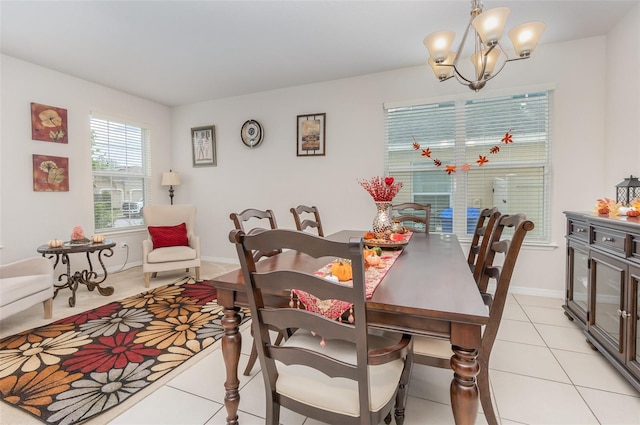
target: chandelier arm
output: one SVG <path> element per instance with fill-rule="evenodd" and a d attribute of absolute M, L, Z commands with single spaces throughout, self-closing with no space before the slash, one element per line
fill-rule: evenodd
<path fill-rule="evenodd" d="M 455 76 L 458 81 L 459 82 L 463 84 L 467 84 L 472 82 L 472 80 L 469 80 L 462 75 L 454 64 L 438 64 L 438 66 L 443 66 L 452 67 L 454 72 L 454 74 L 445 78 L 440 80 L 441 82 L 452 78 Z M 461 80 L 461 79 L 465 81 L 461 81 Z"/>
<path fill-rule="evenodd" d="M 455 67 L 456 66 L 461 55 L 461 53 L 465 43 L 468 36 L 469 30 L 472 26 L 472 22 L 474 18 L 473 14 L 469 21 L 462 38 L 457 50 L 456 53 L 455 57 L 453 61 L 454 71 L 455 69 L 457 74 L 457 71 Z"/>

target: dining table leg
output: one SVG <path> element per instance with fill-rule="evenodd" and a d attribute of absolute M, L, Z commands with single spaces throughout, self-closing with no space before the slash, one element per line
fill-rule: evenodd
<path fill-rule="evenodd" d="M 454 420 L 457 425 L 471 425 L 475 424 L 478 412 L 479 404 L 479 394 L 476 379 L 480 369 L 479 362 L 477 361 L 478 349 L 467 349 L 454 345 L 452 347 L 454 354 L 451 358 L 450 364 L 454 372 L 454 376 L 451 382 L 450 389 L 450 395 Z"/>
<path fill-rule="evenodd" d="M 240 401 L 238 371 L 238 367 L 241 350 L 241 334 L 239 330 L 239 325 L 241 321 L 241 317 L 238 313 L 240 308 L 234 306 L 234 295 L 232 291 L 228 291 L 218 290 L 218 303 L 223 306 L 223 317 L 221 323 L 225 333 L 222 337 L 222 350 L 226 373 L 226 380 L 224 384 L 225 392 L 224 402 L 227 413 L 226 421 L 227 425 L 239 425 L 237 413 Z"/>

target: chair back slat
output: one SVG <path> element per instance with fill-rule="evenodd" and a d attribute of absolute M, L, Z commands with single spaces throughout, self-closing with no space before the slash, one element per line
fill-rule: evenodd
<path fill-rule="evenodd" d="M 402 203 L 400 204 L 396 204 L 391 207 L 393 220 L 401 223 L 415 232 L 422 232 L 429 233 L 431 209 L 431 204 L 407 203 Z M 425 229 L 421 229 L 423 225 Z"/>
<path fill-rule="evenodd" d="M 318 209 L 316 206 L 299 205 L 299 206 L 290 209 L 291 214 L 292 213 L 297 230 L 304 231 L 308 228 L 315 228 L 317 231 L 319 237 L 324 237 L 324 232 Z M 309 218 L 304 218 L 309 214 L 313 215 L 313 219 Z"/>
<path fill-rule="evenodd" d="M 313 329 L 313 326 L 317 326 L 318 320 L 323 320 L 323 329 L 322 336 L 326 339 L 332 339 L 353 340 L 355 337 L 354 325 L 343 323 L 339 321 L 328 319 L 318 315 L 317 313 L 312 313 L 303 309 L 292 308 L 286 309 L 272 309 L 266 308 L 260 311 L 261 320 L 265 323 L 280 329 L 284 329 L 292 323 L 296 323 L 300 329 Z"/>
<path fill-rule="evenodd" d="M 468 257 L 468 263 L 473 274 L 475 281 L 478 282 L 482 273 L 492 233 L 496 223 L 501 214 L 496 207 L 491 208 L 486 208 L 481 211 L 478 217 L 470 247 Z"/>
<path fill-rule="evenodd" d="M 341 377 L 354 380 L 358 379 L 357 364 L 340 361 L 322 354 L 321 352 L 309 350 L 303 348 L 283 347 L 270 345 L 267 349 L 270 357 L 285 364 L 290 365 L 298 364 L 307 365 L 313 364 L 314 368 L 333 378 Z"/>
<path fill-rule="evenodd" d="M 230 213 L 230 219 L 234 222 L 235 229 L 239 229 L 248 234 L 254 234 L 263 230 L 274 229 L 278 229 L 274 212 L 270 209 L 264 210 L 250 208 L 238 213 Z M 281 250 L 265 251 L 256 250 L 253 254 L 256 261 L 264 257 L 270 257 L 278 254 L 282 252 Z M 265 219 L 268 223 L 268 227 L 257 226 L 256 223 L 262 223 Z M 255 225 L 248 229 L 247 227 L 247 223 Z"/>
<path fill-rule="evenodd" d="M 349 302 L 353 302 L 353 292 L 351 288 L 342 284 L 334 282 L 328 282 L 317 276 L 310 274 L 295 272 L 288 270 L 278 270 L 276 271 L 263 273 L 255 275 L 255 284 L 258 289 L 282 290 L 284 291 L 292 289 L 290 282 L 295 279 L 296 284 L 295 288 L 309 293 L 313 293 L 318 299 L 332 299 L 332 297 Z M 319 279 L 322 283 L 318 283 Z"/>

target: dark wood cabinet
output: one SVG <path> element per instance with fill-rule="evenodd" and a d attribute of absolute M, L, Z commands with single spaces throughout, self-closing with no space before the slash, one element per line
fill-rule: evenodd
<path fill-rule="evenodd" d="M 640 315 L 640 219 L 633 217 L 609 217 L 586 213 L 564 212 L 567 219 L 567 267 L 566 276 L 565 313 L 571 320 L 575 320 L 583 328 L 589 342 L 604 356 L 640 391 L 640 329 L 638 322 Z"/>

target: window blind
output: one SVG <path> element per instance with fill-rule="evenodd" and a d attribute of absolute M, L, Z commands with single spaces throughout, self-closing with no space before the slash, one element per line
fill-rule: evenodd
<path fill-rule="evenodd" d="M 94 200 L 94 223 L 96 231 L 106 231 L 116 228 L 120 229 L 143 227 L 142 209 L 145 202 L 150 202 L 148 186 L 151 174 L 150 165 L 150 131 L 142 126 L 94 114 L 90 115 L 92 157 L 92 165 Z"/>
<path fill-rule="evenodd" d="M 549 241 L 548 208 L 549 136 L 550 132 L 549 113 L 550 90 L 545 90 L 478 99 L 459 99 L 385 108 L 385 172 L 405 184 L 393 202 L 431 203 L 431 231 L 452 232 L 464 237 L 472 233 L 479 211 L 496 205 L 503 214 L 525 213 L 536 226 L 528 240 Z M 500 141 L 509 131 L 514 142 L 506 144 Z M 446 165 L 455 166 L 455 172 L 446 173 Z M 420 155 L 424 149 L 430 150 L 431 157 Z M 421 145 L 419 150 L 414 149 L 414 141 Z M 478 161 L 488 160 L 480 167 Z M 441 161 L 441 167 L 435 164 L 435 160 Z M 467 171 L 463 169 L 466 163 L 469 167 Z"/>

